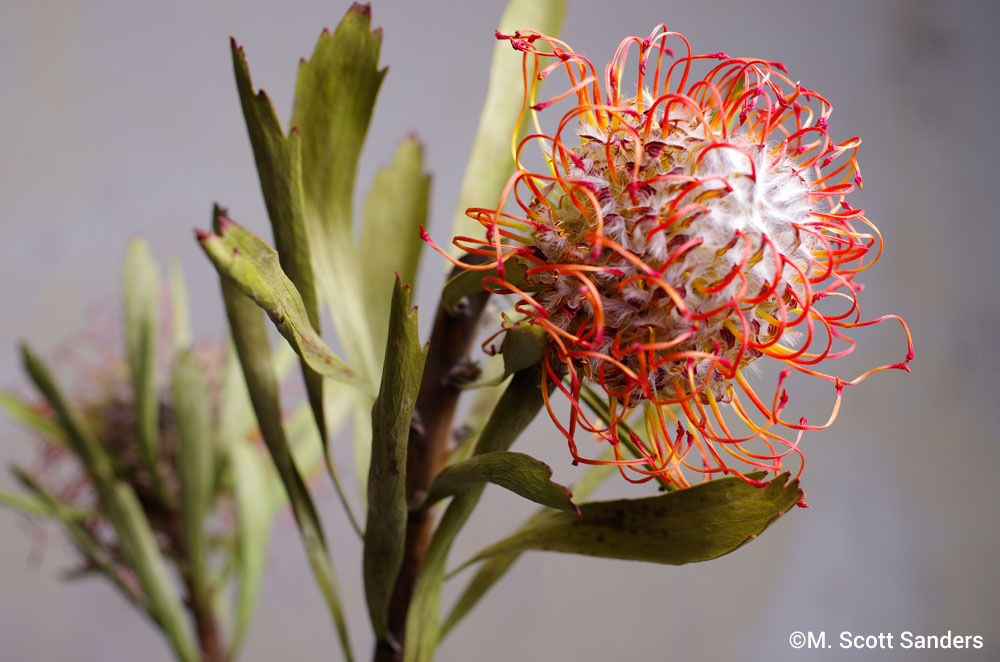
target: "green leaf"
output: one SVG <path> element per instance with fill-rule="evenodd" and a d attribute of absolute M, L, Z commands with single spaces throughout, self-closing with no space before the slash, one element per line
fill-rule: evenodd
<path fill-rule="evenodd" d="M 477 236 L 482 227 L 464 214 L 468 207 L 490 207 L 496 204 L 514 168 L 511 139 L 515 132 L 523 97 L 523 79 L 522 58 L 512 51 L 508 42 L 500 41 L 494 47 L 488 89 L 472 150 L 459 194 L 451 235 Z M 510 0 L 500 21 L 499 30 L 508 34 L 520 29 L 530 28 L 551 36 L 557 36 L 561 28 L 565 11 L 566 0 Z"/>
<path fill-rule="evenodd" d="M 548 465 L 526 454 L 506 452 L 495 452 L 475 456 L 445 468 L 435 477 L 423 507 L 428 507 L 439 500 L 455 494 L 465 488 L 488 482 L 499 485 L 527 499 L 548 507 L 576 513 L 577 509 L 572 499 L 572 493 L 565 487 L 551 481 L 552 470 Z"/>
<path fill-rule="evenodd" d="M 144 239 L 136 238 L 130 243 L 127 257 L 123 269 L 123 303 L 126 346 L 135 406 L 137 434 L 143 461 L 155 480 L 162 496 L 167 496 L 158 468 L 159 450 L 158 422 L 159 404 L 156 381 L 156 348 L 158 340 L 159 318 L 159 281 L 158 268 Z"/>
<path fill-rule="evenodd" d="M 491 587 L 510 569 L 520 556 L 522 552 L 509 552 L 494 555 L 483 562 L 456 602 L 441 628 L 440 638 L 443 640 L 464 616 L 474 607 Z M 613 465 L 592 465 L 570 489 L 577 500 L 584 499 L 609 476 L 617 470 Z M 521 528 L 526 528 L 535 522 L 548 511 L 542 507 Z M 613 452 L 609 448 L 604 459 L 613 459 Z"/>
<path fill-rule="evenodd" d="M 504 336 L 502 353 L 504 365 L 504 375 L 506 376 L 527 368 L 542 360 L 550 339 L 548 333 L 540 326 L 524 323 L 509 329 Z"/>
<path fill-rule="evenodd" d="M 367 131 L 375 100 L 386 70 L 377 69 L 382 29 L 371 30 L 370 8 L 355 3 L 332 34 L 324 30 L 310 58 L 299 63 L 291 125 L 298 128 L 302 137 L 302 165 L 305 215 L 316 269 L 338 336 L 365 379 L 374 382 L 378 373 L 375 349 L 367 322 L 360 264 L 353 237 L 353 203 L 357 164 Z"/>
<path fill-rule="evenodd" d="M 236 619 L 230 645 L 229 658 L 235 661 L 251 622 L 259 594 L 266 562 L 275 510 L 268 494 L 268 488 L 272 480 L 262 458 L 251 445 L 244 441 L 232 444 L 229 448 L 237 522 L 237 545 L 236 554 L 239 582 L 236 600 Z"/>
<path fill-rule="evenodd" d="M 179 596 L 174 586 L 150 526 L 132 489 L 115 478 L 110 457 L 65 398 L 46 367 L 26 346 L 22 346 L 22 354 L 26 370 L 38 389 L 55 411 L 62 426 L 66 432 L 69 444 L 80 459 L 97 493 L 103 510 L 112 522 L 125 554 L 148 598 L 150 610 L 173 645 L 179 658 L 185 662 L 194 662 L 196 655 L 194 643 Z"/>
<path fill-rule="evenodd" d="M 283 133 L 277 116 L 269 99 L 263 89 L 255 95 L 244 52 L 231 38 L 231 48 L 235 75 L 243 112 L 271 225 L 281 267 L 301 296 L 307 319 L 316 333 L 320 332 L 319 307 L 308 233 L 304 215 L 304 197 L 302 183 L 300 133 L 293 128 L 287 137 Z M 328 442 L 325 420 L 322 376 L 311 368 L 303 358 L 302 367 L 307 394 L 325 447 Z"/>
<path fill-rule="evenodd" d="M 372 410 L 372 452 L 368 484 L 368 507 L 365 533 L 363 567 L 367 602 L 376 637 L 381 641 L 388 635 L 388 608 L 395 582 L 403 560 L 408 512 L 406 497 L 406 476 L 407 448 L 413 411 L 421 381 L 427 350 L 419 341 L 416 309 L 410 309 L 410 287 L 397 280 L 393 291 L 380 393 Z"/>
<path fill-rule="evenodd" d="M 544 550 L 626 560 L 633 560 L 676 565 L 713 559 L 731 552 L 758 535 L 777 518 L 804 497 L 796 479 L 788 483 L 789 474 L 781 474 L 762 487 L 757 487 L 737 477 L 726 477 L 670 493 L 652 497 L 588 503 L 580 505 L 580 517 L 550 510 L 540 516 L 529 526 L 477 554 L 469 563 L 495 555 L 530 550 Z"/>
<path fill-rule="evenodd" d="M 238 290 L 250 298 L 267 313 L 279 331 L 309 366 L 326 377 L 354 385 L 361 389 L 367 388 L 356 372 L 333 353 L 316 332 L 309 321 L 303 302 L 297 290 L 281 269 L 276 252 L 254 235 L 224 216 L 217 214 L 215 222 L 216 234 L 199 233 L 198 240 L 220 274 L 229 278 Z"/>
<path fill-rule="evenodd" d="M 278 387 L 271 359 L 266 322 L 256 304 L 220 271 L 223 296 L 231 331 L 261 433 L 286 491 L 313 571 L 334 621 L 345 657 L 353 659 L 334 571 L 317 511 L 300 472 L 293 459 L 283 425 Z M 216 208 L 214 218 L 219 219 L 225 214 L 224 210 Z"/>
<path fill-rule="evenodd" d="M 99 490 L 107 488 L 114 479 L 111 461 L 105 450 L 84 424 L 62 393 L 45 364 L 33 353 L 27 345 L 22 345 L 21 350 L 24 367 L 35 386 L 55 412 L 60 427 L 65 431 L 67 444 L 79 458 L 95 487 Z"/>
<path fill-rule="evenodd" d="M 484 270 L 463 270 L 448 280 L 443 288 L 441 296 L 441 304 L 448 312 L 455 313 L 464 298 L 483 290 L 483 280 L 488 277 L 499 278 L 496 268 Z M 525 291 L 530 291 L 538 287 L 529 282 L 524 265 L 519 260 L 511 259 L 504 264 L 505 270 L 502 280 L 516 286 Z M 464 256 L 462 260 L 469 262 L 470 256 Z M 498 289 L 499 285 L 493 284 L 492 289 Z"/>
<path fill-rule="evenodd" d="M 176 357 L 172 385 L 177 428 L 177 467 L 180 484 L 182 528 L 186 556 L 190 567 L 191 581 L 194 592 L 193 598 L 200 609 L 210 608 L 209 579 L 207 563 L 208 547 L 204 526 L 211 509 L 213 498 L 215 443 L 211 420 L 209 392 L 204 375 L 193 354 L 186 349 Z"/>
<path fill-rule="evenodd" d="M 424 242 L 419 239 L 419 228 L 427 224 L 430 176 L 423 171 L 423 146 L 411 136 L 401 144 L 391 165 L 378 171 L 365 203 L 361 239 L 361 257 L 366 306 L 373 334 L 379 335 L 385 329 L 390 317 L 390 295 L 394 272 L 403 283 L 414 283 Z"/>
<path fill-rule="evenodd" d="M 235 347 L 230 343 L 227 348 L 220 383 L 220 392 L 217 419 L 217 433 L 220 449 L 228 453 L 230 447 L 242 443 L 255 427 L 253 410 Z M 287 343 L 281 345 L 287 348 Z"/>
<path fill-rule="evenodd" d="M 44 502 L 37 499 L 12 492 L 0 490 L 0 506 L 4 506 L 18 511 L 25 515 L 38 516 L 46 516 L 52 513 Z"/>
<path fill-rule="evenodd" d="M 171 304 L 171 322 L 174 352 L 178 352 L 190 346 L 192 341 L 192 334 L 190 322 L 190 315 L 186 283 L 180 264 L 176 259 L 171 259 L 168 263 L 168 279 Z"/>
<path fill-rule="evenodd" d="M 60 521 L 64 529 L 79 551 L 93 568 L 104 574 L 133 605 L 147 617 L 156 623 L 156 617 L 150 611 L 144 596 L 139 593 L 132 587 L 124 582 L 120 573 L 114 566 L 105 550 L 101 548 L 93 533 L 81 523 L 81 513 L 73 507 L 63 502 L 44 488 L 42 484 L 24 470 L 15 466 L 12 472 L 25 488 L 35 495 L 34 500 L 46 515 L 50 515 Z"/>
<path fill-rule="evenodd" d="M 224 454 L 227 447 L 232 444 L 244 443 L 246 437 L 256 431 L 256 422 L 239 359 L 234 346 L 230 344 L 227 350 L 221 381 L 220 403 L 218 409 L 217 438 L 220 444 L 220 450 Z M 286 379 L 297 357 L 293 349 L 286 343 L 279 343 L 272 353 L 272 365 L 277 382 L 280 383 Z M 329 415 L 332 406 L 328 400 L 326 408 L 328 415 L 328 428 L 339 429 L 339 418 L 335 415 Z M 353 389 L 334 382 L 334 387 L 353 393 Z"/>
<path fill-rule="evenodd" d="M 439 641 L 440 627 L 439 619 L 441 593 L 448 553 L 456 536 L 477 504 L 483 490 L 482 484 L 461 490 L 449 504 L 433 536 L 418 577 L 407 616 L 404 662 L 430 662 Z M 540 382 L 541 371 L 532 369 L 515 374 L 489 419 L 477 442 L 475 454 L 505 451 L 528 425 L 544 404 Z"/>
<path fill-rule="evenodd" d="M 181 601 L 153 532 L 139 502 L 131 488 L 122 482 L 115 482 L 108 500 L 111 504 L 108 509 L 117 525 L 116 529 L 126 555 L 148 597 L 153 612 L 168 638 L 172 643 L 179 658 L 185 662 L 194 662 L 199 659 Z"/>
<path fill-rule="evenodd" d="M 9 418 L 31 432 L 59 446 L 67 446 L 67 441 L 65 432 L 58 423 L 15 395 L 7 393 L 0 393 L 0 408 L 6 413 Z"/>
<path fill-rule="evenodd" d="M 371 460 L 372 448 L 372 433 L 370 421 L 371 407 L 356 397 L 352 399 L 352 414 L 354 423 L 352 427 L 352 452 L 355 475 L 363 508 L 367 509 L 367 483 Z"/>
<path fill-rule="evenodd" d="M 387 70 L 377 68 L 381 41 L 381 29 L 371 30 L 370 7 L 354 4 L 334 32 L 323 31 L 310 58 L 300 62 L 291 122 L 303 134 L 302 159 L 307 206 L 322 219 L 324 229 L 350 236 L 352 224 L 352 207 L 356 169 L 377 94 Z"/>

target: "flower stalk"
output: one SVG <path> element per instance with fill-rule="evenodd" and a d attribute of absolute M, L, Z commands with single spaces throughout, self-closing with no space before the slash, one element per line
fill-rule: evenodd
<path fill-rule="evenodd" d="M 465 298 L 455 310 L 450 311 L 440 304 L 436 312 L 423 374 L 411 425 L 407 452 L 406 497 L 409 510 L 404 557 L 389 606 L 389 629 L 392 639 L 376 642 L 375 662 L 401 662 L 406 639 L 406 621 L 414 590 L 433 531 L 434 510 L 420 507 L 428 493 L 433 479 L 444 466 L 452 444 L 454 420 L 462 385 L 471 382 L 475 375 L 464 374 L 489 293 L 477 292 Z"/>

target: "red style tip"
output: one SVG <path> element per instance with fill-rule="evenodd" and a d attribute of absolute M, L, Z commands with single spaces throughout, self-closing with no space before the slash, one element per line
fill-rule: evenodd
<path fill-rule="evenodd" d="M 360 3 L 354 2 L 350 9 L 348 13 L 356 12 L 364 16 L 371 17 L 371 8 L 370 4 L 366 3 Z"/>

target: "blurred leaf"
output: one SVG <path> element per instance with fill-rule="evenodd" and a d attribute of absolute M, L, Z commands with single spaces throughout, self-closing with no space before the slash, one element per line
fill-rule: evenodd
<path fill-rule="evenodd" d="M 256 430 L 256 422 L 239 359 L 234 347 L 231 343 L 227 350 L 221 382 L 220 404 L 218 410 L 217 438 L 223 447 L 233 443 L 242 443 L 246 437 Z M 297 354 L 287 343 L 279 343 L 272 351 L 272 364 L 277 383 L 283 382 L 296 362 Z M 328 427 L 333 428 L 330 421 L 335 421 L 338 417 L 329 415 L 329 410 L 332 405 L 328 401 L 326 409 L 328 414 Z M 337 388 L 348 389 L 337 382 L 332 384 Z"/>
<path fill-rule="evenodd" d="M 92 482 L 98 490 L 108 487 L 114 479 L 111 461 L 105 450 L 86 427 L 67 401 L 51 375 L 47 367 L 30 349 L 27 345 L 22 345 L 21 350 L 24 367 L 32 381 L 56 414 L 60 426 L 65 432 L 68 445 L 78 457 Z"/>
<path fill-rule="evenodd" d="M 300 294 L 279 266 L 276 252 L 255 236 L 224 216 L 217 216 L 215 222 L 216 234 L 199 233 L 199 241 L 220 274 L 228 278 L 240 292 L 249 297 L 266 312 L 280 332 L 311 367 L 325 376 L 366 389 L 356 372 L 337 357 L 326 345 L 310 324 Z"/>
<path fill-rule="evenodd" d="M 355 475 L 363 509 L 367 510 L 367 485 L 370 468 L 372 449 L 372 433 L 370 419 L 371 407 L 355 396 L 352 406 L 353 423 L 352 430 L 352 451 Z"/>
<path fill-rule="evenodd" d="M 527 499 L 548 507 L 576 513 L 577 509 L 572 500 L 572 493 L 565 487 L 551 481 L 552 470 L 548 465 L 526 454 L 506 452 L 495 452 L 475 456 L 447 467 L 435 477 L 424 504 L 425 508 L 440 500 L 457 493 L 462 489 L 487 482 L 499 485 Z"/>
<path fill-rule="evenodd" d="M 44 488 L 42 484 L 20 467 L 13 467 L 13 473 L 23 486 L 35 495 L 35 499 L 46 515 L 50 515 L 59 520 L 78 550 L 84 557 L 89 565 L 106 576 L 118 589 L 126 599 L 147 617 L 156 622 L 156 616 L 150 612 L 144 597 L 123 582 L 122 578 L 92 534 L 80 521 L 80 512 L 70 505 L 63 502 Z"/>
<path fill-rule="evenodd" d="M 239 587 L 237 593 L 236 619 L 230 645 L 229 657 L 234 660 L 238 658 L 238 654 L 254 613 L 265 567 L 275 511 L 268 494 L 268 489 L 271 479 L 261 456 L 247 443 L 233 443 L 229 448 L 229 456 L 232 469 L 237 522 L 237 542 L 236 561 L 238 565 Z"/>
<path fill-rule="evenodd" d="M 235 348 L 231 342 L 228 346 L 222 372 L 217 420 L 217 433 L 220 450 L 227 452 L 230 447 L 240 444 L 255 428 L 253 409 Z"/>
<path fill-rule="evenodd" d="M 477 504 L 484 488 L 481 484 L 460 490 L 449 504 L 433 536 L 418 577 L 407 616 L 404 662 L 431 662 L 439 641 L 440 625 L 439 621 L 441 593 L 448 553 L 455 537 Z M 493 412 L 478 440 L 475 454 L 505 451 L 528 425 L 543 405 L 539 370 L 533 369 L 515 374 Z"/>
<path fill-rule="evenodd" d="M 220 276 L 224 301 L 232 335 L 243 370 L 249 393 L 262 435 L 287 493 L 313 571 L 334 621 L 346 658 L 353 659 L 352 655 L 335 575 L 318 515 L 311 497 L 291 454 L 287 437 L 283 426 L 278 387 L 272 364 L 266 325 L 264 318 L 256 304 L 225 276 L 223 271 Z M 214 215 L 217 222 L 224 214 L 224 210 L 216 208 Z"/>
<path fill-rule="evenodd" d="M 158 468 L 159 450 L 158 424 L 159 404 L 156 381 L 156 350 L 159 328 L 159 279 L 158 268 L 144 239 L 136 238 L 131 241 L 123 270 L 123 298 L 124 322 L 127 356 L 135 404 L 137 435 L 143 460 L 156 481 L 161 496 L 169 504 L 169 499 Z"/>
<path fill-rule="evenodd" d="M 291 454 L 295 465 L 308 484 L 310 477 L 317 475 L 323 462 L 323 449 L 311 410 L 306 404 L 296 408 L 292 414 L 285 417 L 285 428 Z M 276 509 L 281 507 L 287 503 L 287 491 L 280 480 L 273 481 L 269 493 L 269 503 Z M 336 384 L 336 386 L 347 389 L 343 385 Z"/>
<path fill-rule="evenodd" d="M 488 89 L 472 150 L 459 194 L 451 235 L 477 236 L 481 231 L 479 223 L 467 217 L 464 211 L 470 207 L 489 207 L 496 204 L 514 168 L 511 142 L 517 126 L 523 98 L 523 79 L 522 58 L 512 51 L 508 42 L 500 41 L 494 47 Z M 500 32 L 508 34 L 520 29 L 530 28 L 551 36 L 557 36 L 561 28 L 565 11 L 566 0 L 511 0 L 504 11 L 499 27 Z"/>
<path fill-rule="evenodd" d="M 350 419 L 352 412 L 358 408 L 365 409 L 368 414 L 353 427 L 365 429 L 370 436 L 370 408 L 373 401 L 369 396 L 343 384 L 332 382 L 327 384 L 325 390 L 327 427 L 332 438 L 339 434 Z M 332 448 L 324 447 L 322 454 L 327 470 L 334 484 L 335 489 L 351 525 L 361 539 L 364 535 L 359 522 L 352 509 L 345 493 L 333 460 Z M 309 465 L 299 464 L 304 468 Z"/>
<path fill-rule="evenodd" d="M 6 413 L 9 418 L 31 432 L 59 446 L 67 446 L 66 434 L 60 425 L 49 417 L 41 413 L 25 401 L 12 394 L 0 393 L 0 408 Z"/>
<path fill-rule="evenodd" d="M 255 159 L 260 182 L 272 229 L 281 267 L 301 296 L 308 321 L 318 335 L 320 331 L 319 308 L 311 255 L 310 242 L 304 217 L 301 163 L 301 142 L 299 132 L 293 128 L 287 137 L 283 134 L 278 118 L 268 97 L 263 90 L 254 93 L 244 51 L 231 38 L 231 48 L 235 75 L 243 112 Z M 301 366 L 308 396 L 325 448 L 328 442 L 325 420 L 322 376 L 311 368 L 303 358 Z"/>
<path fill-rule="evenodd" d="M 372 410 L 372 452 L 368 485 L 368 506 L 365 533 L 363 567 L 367 602 L 376 638 L 383 641 L 388 633 L 388 608 L 393 589 L 403 560 L 408 512 L 406 497 L 406 476 L 407 448 L 413 411 L 421 381 L 427 350 L 419 341 L 416 309 L 410 309 L 410 286 L 402 284 L 397 278 L 392 296 L 381 388 Z"/>
<path fill-rule="evenodd" d="M 113 491 L 110 500 L 113 504 L 113 509 L 109 508 L 113 518 L 118 522 L 118 534 L 126 555 L 147 595 L 159 622 L 173 645 L 179 658 L 184 661 L 194 662 L 199 659 L 180 599 L 153 532 L 139 502 L 131 488 L 122 482 L 116 482 L 112 487 Z"/>
<path fill-rule="evenodd" d="M 176 356 L 172 384 L 177 430 L 177 463 L 180 486 L 182 526 L 186 556 L 190 565 L 191 581 L 194 591 L 193 598 L 200 609 L 208 608 L 210 599 L 207 560 L 208 547 L 204 526 L 212 507 L 215 451 L 215 441 L 211 421 L 210 398 L 204 375 L 193 354 L 186 350 Z"/>
<path fill-rule="evenodd" d="M 781 474 L 762 487 L 756 487 L 737 477 L 726 477 L 659 496 L 580 504 L 580 517 L 552 510 L 542 514 L 527 527 L 477 554 L 470 563 L 498 554 L 532 550 L 543 550 L 676 565 L 713 559 L 728 553 L 756 537 L 772 522 L 804 497 L 796 479 L 788 483 L 789 474 Z"/>
<path fill-rule="evenodd" d="M 531 366 L 541 361 L 550 340 L 548 333 L 538 325 L 523 323 L 508 330 L 504 336 L 502 355 L 504 364 L 504 375 L 507 376 Z"/>
<path fill-rule="evenodd" d="M 419 237 L 419 228 L 427 223 L 430 176 L 423 171 L 423 146 L 411 136 L 401 144 L 391 165 L 377 171 L 374 183 L 365 200 L 361 240 L 361 257 L 366 307 L 373 335 L 380 336 L 389 321 L 392 285 L 395 273 L 403 283 L 414 283 L 423 245 Z M 378 347 L 380 359 L 383 353 Z"/>
<path fill-rule="evenodd" d="M 449 312 L 455 312 L 463 299 L 468 296 L 483 291 L 483 279 L 490 277 L 499 278 L 496 268 L 484 270 L 463 270 L 449 279 L 442 290 L 441 299 L 441 305 Z M 504 264 L 505 270 L 502 280 L 528 292 L 537 287 L 527 281 L 526 267 L 518 260 L 510 259 Z M 468 263 L 473 256 L 466 255 L 462 259 Z M 491 288 L 499 290 L 500 286 L 494 283 Z"/>
<path fill-rule="evenodd" d="M 25 346 L 21 348 L 26 370 L 37 388 L 53 408 L 66 432 L 69 445 L 79 457 L 98 495 L 103 511 L 111 520 L 126 557 L 135 571 L 149 601 L 151 611 L 177 652 L 178 657 L 185 662 L 195 662 L 196 656 L 195 647 L 183 608 L 149 524 L 131 487 L 115 479 L 110 458 L 70 405 L 52 378 L 46 366 Z"/>
<path fill-rule="evenodd" d="M 175 258 L 168 262 L 168 278 L 171 303 L 171 322 L 173 341 L 173 348 L 175 352 L 180 351 L 190 346 L 192 339 L 188 298 L 185 280 L 180 264 Z"/>
<path fill-rule="evenodd" d="M 313 418 L 308 408 L 300 406 L 291 415 L 286 417 L 285 427 L 293 459 L 301 474 L 306 480 L 319 473 L 323 463 L 323 451 L 321 441 Z M 336 385 L 345 389 L 342 385 Z"/>
<path fill-rule="evenodd" d="M 494 555 L 483 562 L 456 602 L 441 628 L 440 638 L 443 640 L 454 627 L 480 600 L 491 587 L 504 575 L 520 556 L 522 552 L 507 552 Z M 577 500 L 585 499 L 609 476 L 617 470 L 613 465 L 592 465 L 570 489 Z M 536 522 L 548 510 L 541 508 L 520 529 L 527 528 Z M 613 452 L 608 448 L 603 459 L 613 459 Z"/>
<path fill-rule="evenodd" d="M 34 516 L 46 516 L 52 513 L 46 504 L 37 499 L 12 492 L 0 490 L 0 506 L 4 506 L 20 512 L 23 514 Z"/>
<path fill-rule="evenodd" d="M 310 59 L 300 62 L 291 122 L 302 134 L 302 169 L 305 217 L 318 276 L 340 340 L 365 379 L 373 383 L 377 377 L 376 349 L 367 323 L 360 264 L 353 236 L 353 205 L 356 170 L 376 96 L 386 71 L 377 69 L 382 29 L 372 31 L 369 6 L 354 4 L 332 34 L 323 30 Z"/>

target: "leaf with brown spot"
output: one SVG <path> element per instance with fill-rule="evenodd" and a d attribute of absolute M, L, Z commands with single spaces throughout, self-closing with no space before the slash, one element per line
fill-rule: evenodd
<path fill-rule="evenodd" d="M 543 513 L 528 526 L 477 554 L 466 565 L 495 555 L 528 550 L 542 550 L 676 565 L 713 559 L 733 551 L 762 532 L 778 517 L 804 497 L 797 480 L 789 481 L 789 474 L 781 474 L 762 487 L 756 487 L 737 477 L 727 477 L 655 497 L 586 503 L 580 505 L 581 516 L 555 511 Z"/>

